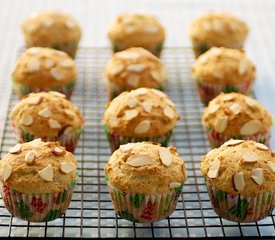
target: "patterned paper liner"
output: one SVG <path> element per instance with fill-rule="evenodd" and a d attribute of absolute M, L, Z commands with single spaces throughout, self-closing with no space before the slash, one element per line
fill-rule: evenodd
<path fill-rule="evenodd" d="M 106 135 L 109 142 L 110 147 L 112 151 L 113 152 L 119 148 L 122 144 L 132 143 L 145 141 L 154 142 L 160 143 L 162 146 L 167 147 L 169 141 L 171 137 L 173 132 L 171 131 L 166 135 L 158 137 L 148 137 L 144 138 L 128 137 L 120 136 L 119 134 L 115 133 L 110 133 L 109 129 L 107 125 L 104 125 L 104 131 Z"/>
<path fill-rule="evenodd" d="M 39 194 L 24 194 L 10 188 L 6 185 L 1 186 L 1 192 L 5 206 L 10 213 L 14 216 L 31 222 L 44 222 L 51 221 L 63 215 L 69 206 L 73 192 L 77 180 L 73 180 L 70 185 L 62 192 L 57 193 Z"/>
<path fill-rule="evenodd" d="M 13 122 L 12 123 L 12 127 L 18 141 L 22 143 L 31 141 L 37 138 L 41 138 L 41 140 L 45 142 L 58 141 L 61 145 L 65 147 L 67 151 L 74 153 L 75 148 L 82 131 L 82 127 L 77 129 L 73 132 L 65 135 L 65 134 L 55 137 L 39 136 L 35 136 L 17 128 Z"/>
<path fill-rule="evenodd" d="M 158 43 L 151 47 L 146 47 L 145 49 L 149 51 L 157 57 L 160 58 L 164 43 L 163 42 L 159 42 L 161 43 Z M 128 45 L 126 45 L 111 41 L 112 50 L 114 53 L 130 48 L 130 46 Z M 136 46 L 131 46 L 134 47 Z M 138 47 L 137 45 L 136 47 Z"/>
<path fill-rule="evenodd" d="M 108 82 L 108 91 L 107 89 L 109 99 L 110 101 L 119 95 L 123 92 L 129 90 L 127 90 L 116 84 L 107 80 Z M 154 88 L 161 91 L 164 91 L 164 87 L 161 85 L 159 85 Z M 133 89 L 135 89 L 134 87 Z"/>
<path fill-rule="evenodd" d="M 216 188 L 212 185 L 206 181 L 209 195 L 212 206 L 215 212 L 221 217 L 228 220 L 236 222 L 251 222 L 258 221 L 268 216 L 273 210 L 275 206 L 275 190 L 273 190 L 263 193 L 254 196 L 248 197 L 241 195 L 233 195 L 220 190 Z"/>
<path fill-rule="evenodd" d="M 183 184 L 177 188 L 173 189 L 169 192 L 164 194 L 150 195 L 141 194 L 137 193 L 126 193 L 115 187 L 109 182 L 106 176 L 107 184 L 115 212 L 122 218 L 126 219 L 133 222 L 149 223 L 159 221 L 166 218 L 173 213 L 176 207 L 178 200 L 180 194 L 182 190 Z"/>
<path fill-rule="evenodd" d="M 197 85 L 196 83 L 196 88 L 198 93 L 200 97 L 201 102 L 207 106 L 208 102 L 214 98 L 222 92 L 227 93 L 234 92 L 238 92 L 247 95 L 249 95 L 252 88 L 253 83 L 253 79 L 249 80 L 237 85 L 219 85 L 207 83 L 201 81 L 197 79 L 196 78 Z"/>
<path fill-rule="evenodd" d="M 209 45 L 203 42 L 195 40 L 192 40 L 192 46 L 195 57 L 196 58 L 197 58 L 201 55 L 207 51 L 212 47 L 214 46 L 209 46 Z M 229 45 L 223 47 L 238 49 L 242 49 L 243 48 L 243 44 L 241 43 L 242 44 Z"/>
<path fill-rule="evenodd" d="M 68 98 L 69 100 L 73 92 L 76 82 L 76 80 L 75 80 L 71 82 L 66 85 L 56 87 L 52 88 L 45 88 L 31 87 L 27 85 L 20 83 L 19 83 L 14 80 L 13 79 L 12 83 L 15 94 L 21 99 L 21 98 L 30 93 L 35 92 L 35 93 L 44 91 L 48 92 L 50 91 L 54 91 L 62 93 L 65 95 L 66 95 L 67 100 Z"/>
<path fill-rule="evenodd" d="M 207 136 L 209 142 L 212 148 L 216 148 L 220 146 L 227 141 L 231 139 L 251 140 L 261 143 L 267 146 L 269 146 L 270 142 L 271 134 L 272 133 L 271 129 L 268 130 L 264 133 L 252 134 L 254 135 L 240 136 L 232 137 L 219 133 L 212 129 L 205 129 Z"/>

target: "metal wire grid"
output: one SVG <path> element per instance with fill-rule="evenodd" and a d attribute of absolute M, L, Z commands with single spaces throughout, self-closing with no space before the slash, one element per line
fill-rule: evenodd
<path fill-rule="evenodd" d="M 85 129 L 82 134 L 75 153 L 78 163 L 79 180 L 69 208 L 64 216 L 56 220 L 46 223 L 31 223 L 12 217 L 4 207 L 2 199 L 0 199 L 0 237 L 67 237 L 100 238 L 126 237 L 141 238 L 145 237 L 154 238 L 160 237 L 173 238 L 204 237 L 234 237 L 253 236 L 259 238 L 274 235 L 274 214 L 256 223 L 249 223 L 241 224 L 232 222 L 219 218 L 212 209 L 202 175 L 199 169 L 200 156 L 210 150 L 201 126 L 201 115 L 203 108 L 199 101 L 191 76 L 191 65 L 194 60 L 191 50 L 187 48 L 170 48 L 165 50 L 162 58 L 167 67 L 169 80 L 166 92 L 175 103 L 181 118 L 177 125 L 170 143 L 177 147 L 186 164 L 188 179 L 185 184 L 175 212 L 168 218 L 159 222 L 151 224 L 132 223 L 116 216 L 113 210 L 104 179 L 104 167 L 110 156 L 110 151 L 102 127 L 102 118 L 107 100 L 103 76 L 103 69 L 111 54 L 107 48 L 80 48 L 76 59 L 79 72 L 79 77 L 76 89 L 71 100 L 80 108 L 86 120 Z M 5 155 L 10 147 L 16 143 L 11 127 L 10 121 L 7 114 L 1 145 L 1 158 Z M 8 113 L 19 100 L 11 94 Z"/>

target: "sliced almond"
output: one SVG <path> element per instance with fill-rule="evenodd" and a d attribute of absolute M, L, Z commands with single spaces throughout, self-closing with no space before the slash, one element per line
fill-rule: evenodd
<path fill-rule="evenodd" d="M 130 26 L 126 26 L 125 31 L 130 34 L 131 33 L 133 33 L 138 29 L 134 26 L 128 25 Z"/>
<path fill-rule="evenodd" d="M 126 50 L 127 51 L 122 51 L 115 54 L 115 56 L 121 59 L 126 60 L 131 60 L 138 59 L 141 55 L 139 53 L 135 52 L 128 51 Z"/>
<path fill-rule="evenodd" d="M 244 142 L 245 140 L 232 139 L 228 141 L 223 144 L 225 146 L 235 146 Z"/>
<path fill-rule="evenodd" d="M 131 151 L 129 150 L 133 149 L 135 144 L 133 143 L 130 143 L 126 144 L 120 145 L 120 149 L 124 152 Z"/>
<path fill-rule="evenodd" d="M 68 162 L 63 162 L 60 164 L 60 168 L 61 172 L 65 173 L 66 174 L 70 173 L 76 170 L 76 165 L 72 163 Z"/>
<path fill-rule="evenodd" d="M 53 20 L 48 18 L 49 19 L 44 19 L 42 23 L 43 26 L 47 28 L 49 28 L 53 26 L 54 22 Z"/>
<path fill-rule="evenodd" d="M 135 90 L 134 93 L 138 95 L 143 95 L 148 93 L 148 89 L 144 88 L 139 88 Z"/>
<path fill-rule="evenodd" d="M 224 132 L 224 131 L 226 128 L 228 124 L 228 117 L 226 116 L 220 116 L 222 117 L 218 117 L 216 120 L 215 125 L 215 130 L 220 133 Z"/>
<path fill-rule="evenodd" d="M 28 104 L 33 105 L 37 105 L 42 102 L 42 99 L 44 99 L 40 96 L 36 96 L 38 97 L 31 97 L 27 98 L 27 100 Z"/>
<path fill-rule="evenodd" d="M 43 169 L 39 171 L 38 172 L 39 175 L 43 180 L 48 181 L 53 181 L 53 178 L 54 172 L 51 164 L 48 165 L 48 166 Z"/>
<path fill-rule="evenodd" d="M 54 61 L 50 59 L 46 59 L 45 61 L 45 65 L 47 69 L 49 69 L 53 67 L 55 63 Z"/>
<path fill-rule="evenodd" d="M 47 118 L 51 116 L 51 110 L 47 107 L 45 107 L 45 108 L 38 112 L 38 115 L 44 118 Z"/>
<path fill-rule="evenodd" d="M 33 73 L 38 71 L 40 68 L 40 61 L 38 59 L 34 58 L 30 58 L 29 60 L 28 58 L 27 65 L 27 70 L 29 73 Z"/>
<path fill-rule="evenodd" d="M 110 69 L 108 70 L 111 75 L 114 76 L 115 76 L 121 73 L 124 69 L 124 64 L 120 63 L 114 63 Z"/>
<path fill-rule="evenodd" d="M 169 166 L 172 162 L 173 157 L 171 153 L 168 149 L 164 147 L 160 147 L 159 150 L 159 156 L 163 165 L 165 166 Z"/>
<path fill-rule="evenodd" d="M 48 122 L 49 126 L 54 129 L 62 128 L 61 127 L 61 126 L 59 122 L 53 119 L 49 119 Z"/>
<path fill-rule="evenodd" d="M 150 157 L 149 157 L 145 155 L 134 155 L 132 156 L 131 156 L 127 159 L 126 163 L 134 167 L 139 167 L 143 166 L 150 165 L 153 163 Z"/>
<path fill-rule="evenodd" d="M 220 107 L 220 105 L 215 103 L 211 104 L 210 104 L 208 108 L 208 113 L 211 114 L 215 113 Z"/>
<path fill-rule="evenodd" d="M 167 98 L 167 97 L 162 91 L 155 89 L 151 89 L 152 92 L 157 95 L 163 98 Z"/>
<path fill-rule="evenodd" d="M 64 68 L 70 68 L 74 66 L 74 64 L 73 60 L 69 59 L 65 59 L 67 60 L 61 60 L 63 61 L 59 62 L 59 65 Z"/>
<path fill-rule="evenodd" d="M 264 150 L 269 150 L 269 148 L 265 145 L 261 143 L 255 143 L 255 144 L 257 148 L 257 149 Z"/>
<path fill-rule="evenodd" d="M 61 71 L 61 70 L 57 68 L 53 68 L 50 70 L 50 74 L 55 80 L 60 81 L 64 79 L 64 75 Z"/>
<path fill-rule="evenodd" d="M 175 107 L 175 103 L 168 98 L 165 99 L 165 100 L 167 104 L 173 107 Z"/>
<path fill-rule="evenodd" d="M 210 31 L 212 27 L 211 28 L 211 24 L 208 20 L 207 22 L 203 22 L 202 24 L 202 28 L 207 31 Z"/>
<path fill-rule="evenodd" d="M 240 134 L 243 135 L 252 135 L 260 131 L 262 127 L 262 123 L 258 120 L 252 120 L 248 122 L 243 125 L 240 130 Z"/>
<path fill-rule="evenodd" d="M 36 157 L 37 159 L 38 153 L 36 151 L 32 150 L 31 150 L 27 152 L 25 156 L 25 161 L 27 165 L 33 165 L 35 161 Z"/>
<path fill-rule="evenodd" d="M 167 118 L 173 119 L 174 117 L 174 111 L 171 107 L 167 106 L 163 109 L 163 111 L 165 116 L 169 117 Z"/>
<path fill-rule="evenodd" d="M 229 109 L 235 114 L 233 115 L 237 115 L 241 112 L 242 108 L 239 104 L 235 103 L 231 104 L 233 105 L 230 105 Z"/>
<path fill-rule="evenodd" d="M 275 173 L 275 162 L 269 161 L 267 162 L 267 166 L 271 172 Z"/>
<path fill-rule="evenodd" d="M 208 51 L 208 55 L 209 54 L 213 56 L 218 56 L 222 54 L 222 50 L 218 47 L 213 47 Z"/>
<path fill-rule="evenodd" d="M 137 102 L 136 98 L 135 98 L 131 96 L 130 95 L 127 99 L 127 104 L 130 108 L 134 108 L 137 104 Z"/>
<path fill-rule="evenodd" d="M 219 20 L 215 20 L 211 22 L 213 23 L 212 24 L 214 28 L 217 32 L 222 32 L 224 30 L 224 26 L 223 22 L 222 22 Z"/>
<path fill-rule="evenodd" d="M 6 182 L 10 176 L 12 172 L 12 170 L 11 166 L 6 164 L 7 165 L 4 165 L 2 172 L 2 176 L 3 182 Z"/>
<path fill-rule="evenodd" d="M 64 135 L 68 135 L 72 133 L 73 133 L 74 129 L 74 128 L 70 126 L 66 128 L 63 133 Z"/>
<path fill-rule="evenodd" d="M 149 120 L 145 120 L 141 122 L 136 126 L 136 127 L 134 131 L 136 134 L 142 134 L 148 132 L 151 127 L 151 124 Z"/>
<path fill-rule="evenodd" d="M 44 142 L 40 139 L 42 138 L 38 138 L 28 143 L 34 148 L 38 148 L 42 146 L 40 145 Z"/>
<path fill-rule="evenodd" d="M 197 59 L 197 63 L 201 63 L 202 64 L 206 63 L 209 59 L 209 55 L 199 55 L 201 56 Z"/>
<path fill-rule="evenodd" d="M 71 117 L 75 116 L 75 112 L 69 109 L 65 109 L 64 111 L 66 115 L 67 114 L 69 116 L 73 116 Z"/>
<path fill-rule="evenodd" d="M 146 101 L 142 103 L 142 106 L 145 111 L 149 113 L 151 113 L 152 109 L 152 103 L 151 103 L 147 101 Z"/>
<path fill-rule="evenodd" d="M 28 54 L 29 52 L 29 54 L 34 56 L 35 55 L 39 55 L 37 54 L 41 53 L 40 49 L 35 47 L 31 47 L 33 48 L 29 48 L 27 51 Z"/>
<path fill-rule="evenodd" d="M 109 123 L 111 127 L 116 127 L 118 124 L 118 120 L 116 116 L 115 115 L 111 115 L 109 118 Z"/>
<path fill-rule="evenodd" d="M 52 150 L 52 154 L 53 153 L 57 156 L 61 156 L 65 155 L 66 151 L 62 148 L 60 147 L 56 147 Z"/>
<path fill-rule="evenodd" d="M 70 29 L 74 28 L 76 26 L 75 22 L 71 20 L 67 20 L 65 23 L 65 26 Z"/>
<path fill-rule="evenodd" d="M 182 184 L 178 182 L 172 182 L 169 184 L 169 188 L 173 189 L 176 188 L 180 187 Z"/>
<path fill-rule="evenodd" d="M 57 96 L 55 97 L 60 97 L 65 98 L 67 97 L 63 94 L 55 91 L 53 91 L 48 92 L 52 95 Z"/>
<path fill-rule="evenodd" d="M 33 117 L 31 115 L 27 113 L 23 113 L 23 114 L 20 120 L 20 123 L 26 126 L 30 126 L 33 122 Z"/>
<path fill-rule="evenodd" d="M 22 152 L 21 151 L 21 144 L 20 143 L 16 144 L 16 145 L 9 149 L 9 153 L 14 154 Z"/>
<path fill-rule="evenodd" d="M 243 58 L 240 62 L 238 70 L 240 72 L 238 73 L 242 75 L 247 72 L 248 67 L 246 58 Z"/>
<path fill-rule="evenodd" d="M 219 161 L 221 160 L 215 160 L 212 164 L 210 168 L 209 169 L 207 176 L 210 178 L 217 178 L 221 162 Z"/>
<path fill-rule="evenodd" d="M 125 119 L 129 121 L 134 118 L 138 115 L 138 111 L 136 109 L 132 109 L 130 110 L 126 110 L 125 113 Z"/>
<path fill-rule="evenodd" d="M 224 94 L 224 97 L 223 95 L 222 100 L 226 102 L 226 101 L 230 101 L 234 99 L 234 95 L 233 97 L 231 94 Z"/>
<path fill-rule="evenodd" d="M 245 100 L 246 104 L 251 107 L 253 108 L 254 107 L 258 105 L 258 102 L 256 100 L 249 97 L 246 97 Z"/>
<path fill-rule="evenodd" d="M 217 78 L 220 79 L 222 79 L 224 76 L 223 72 L 218 69 L 214 69 L 212 72 L 212 75 Z"/>
<path fill-rule="evenodd" d="M 144 64 L 131 64 L 127 66 L 127 70 L 131 72 L 135 72 L 139 73 L 145 70 L 146 69 L 146 65 Z"/>
<path fill-rule="evenodd" d="M 150 33 L 157 33 L 159 31 L 159 27 L 157 25 L 151 24 L 146 24 L 144 27 L 144 31 Z"/>
<path fill-rule="evenodd" d="M 252 152 L 247 152 L 242 155 L 242 160 L 245 162 L 257 162 L 259 159 L 257 155 Z"/>
<path fill-rule="evenodd" d="M 238 172 L 240 173 L 236 173 L 233 178 L 234 186 L 237 191 L 240 191 L 244 189 L 245 185 L 244 176 L 243 172 Z"/>
<path fill-rule="evenodd" d="M 136 75 L 131 75 L 127 76 L 126 80 L 127 84 L 133 87 L 137 87 L 139 83 L 140 79 L 140 76 Z"/>
<path fill-rule="evenodd" d="M 150 72 L 150 76 L 156 81 L 160 83 L 162 82 L 162 77 L 159 71 L 155 70 L 151 70 Z"/>
<path fill-rule="evenodd" d="M 253 169 L 251 173 L 251 177 L 258 185 L 262 185 L 264 181 L 264 173 L 262 168 L 255 168 L 257 169 Z"/>

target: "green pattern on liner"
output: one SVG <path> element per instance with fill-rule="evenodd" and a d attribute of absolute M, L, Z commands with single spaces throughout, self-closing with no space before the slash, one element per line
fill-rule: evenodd
<path fill-rule="evenodd" d="M 227 198 L 227 193 L 220 190 L 216 190 L 216 199 L 217 197 L 218 201 L 222 201 L 221 202 L 226 200 Z"/>
<path fill-rule="evenodd" d="M 121 218 L 134 222 L 139 222 L 138 220 L 134 218 L 134 217 L 130 212 L 129 214 L 128 210 L 124 210 L 126 211 L 117 212 L 117 213 Z"/>
<path fill-rule="evenodd" d="M 145 196 L 146 195 L 142 194 L 135 193 L 135 194 L 130 196 L 130 200 L 135 208 L 139 208 L 144 200 Z"/>
<path fill-rule="evenodd" d="M 113 42 L 111 43 L 113 52 L 117 52 L 120 51 L 120 50 L 117 44 Z"/>
<path fill-rule="evenodd" d="M 121 196 L 123 196 L 126 194 L 124 193 L 120 190 L 116 188 L 113 188 L 111 192 L 112 198 L 112 199 L 116 205 L 121 205 L 121 202 L 122 200 Z"/>
<path fill-rule="evenodd" d="M 248 211 L 249 202 L 245 199 L 238 199 L 237 205 L 236 203 L 230 210 L 230 213 L 235 216 L 243 220 L 245 218 Z"/>
<path fill-rule="evenodd" d="M 43 220 L 43 221 L 47 222 L 45 221 L 51 221 L 61 216 L 61 209 L 56 209 L 58 210 L 50 210 L 49 212 Z"/>
<path fill-rule="evenodd" d="M 20 134 L 24 141 L 25 142 L 29 142 L 35 139 L 36 138 L 32 135 L 28 133 L 21 130 Z"/>
<path fill-rule="evenodd" d="M 63 190 L 65 191 L 61 193 L 58 197 L 57 203 L 60 204 L 60 203 L 64 203 L 68 195 L 66 190 Z"/>
<path fill-rule="evenodd" d="M 223 91 L 224 93 L 239 92 L 239 90 L 234 86 L 228 85 L 226 86 L 225 86 Z"/>
<path fill-rule="evenodd" d="M 179 186 L 180 187 L 175 188 L 175 194 L 176 192 L 175 199 L 175 200 L 178 199 L 178 198 L 180 195 L 182 191 L 183 185 L 183 184 Z"/>
<path fill-rule="evenodd" d="M 72 90 L 74 87 L 76 83 L 76 80 L 73 81 L 69 83 L 65 86 L 67 92 L 68 90 L 68 92 L 72 91 Z"/>
<path fill-rule="evenodd" d="M 164 92 L 164 86 L 160 85 L 154 88 L 158 90 L 159 90 L 163 92 Z"/>
<path fill-rule="evenodd" d="M 109 178 L 107 174 L 106 175 L 105 173 L 104 178 L 107 183 L 109 180 Z"/>
<path fill-rule="evenodd" d="M 27 205 L 22 201 L 18 202 L 15 202 L 16 207 L 17 209 L 20 213 L 20 217 L 24 219 L 27 219 L 33 216 L 33 214 L 30 209 L 28 205 Z"/>
<path fill-rule="evenodd" d="M 209 46 L 205 44 L 201 44 L 199 48 L 201 52 L 201 54 L 202 54 L 209 50 Z"/>
<path fill-rule="evenodd" d="M 73 179 L 70 184 L 70 187 L 73 188 L 76 186 L 76 179 Z M 78 176 L 77 172 L 76 171 L 76 176 Z"/>
<path fill-rule="evenodd" d="M 160 204 L 160 207 L 159 207 L 162 212 L 162 214 L 163 214 L 167 213 L 170 209 L 171 205 L 170 197 L 168 194 L 166 197 L 162 197 Z"/>
<path fill-rule="evenodd" d="M 159 42 L 161 43 L 156 44 L 155 51 L 159 53 L 163 50 L 163 42 Z"/>

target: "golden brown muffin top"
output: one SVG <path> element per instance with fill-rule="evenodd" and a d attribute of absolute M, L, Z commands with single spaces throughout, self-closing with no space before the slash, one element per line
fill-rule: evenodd
<path fill-rule="evenodd" d="M 112 57 L 109 61 L 105 69 L 105 75 L 108 81 L 114 83 L 119 86 L 128 91 L 134 89 L 142 87 L 155 88 L 163 86 L 166 80 L 166 73 L 164 64 L 156 57 L 148 51 L 142 48 L 129 48 L 129 49 L 116 53 Z"/>
<path fill-rule="evenodd" d="M 198 57 L 195 63 L 192 68 L 192 75 L 198 80 L 203 82 L 212 84 L 223 85 L 234 84 L 234 85 L 253 80 L 255 79 L 255 74 L 256 70 L 255 66 L 252 62 L 242 50 L 219 47 L 221 48 L 214 47 L 209 50 L 203 54 Z"/>
<path fill-rule="evenodd" d="M 51 88 L 65 85 L 76 80 L 77 76 L 77 70 L 76 65 L 73 59 L 67 54 L 61 51 L 56 50 L 48 48 L 36 47 L 28 48 L 25 53 L 18 59 L 14 69 L 12 73 L 12 77 L 15 82 L 21 83 L 32 87 L 45 88 Z"/>
<path fill-rule="evenodd" d="M 202 42 L 210 46 L 222 46 L 236 48 L 240 48 L 243 44 L 247 37 L 249 29 L 245 22 L 244 22 L 235 16 L 224 12 L 209 12 L 194 20 L 191 24 L 189 28 L 189 33 L 192 39 L 197 41 Z"/>
<path fill-rule="evenodd" d="M 21 144 L 17 144 L 9 150 L 9 152 L 0 162 L 0 181 L 12 189 L 25 194 L 55 193 L 64 191 L 68 187 L 76 180 L 76 174 L 77 162 L 74 157 L 73 154 L 67 151 L 57 142 L 42 142 L 41 139 L 37 139 L 30 142 Z"/>
<path fill-rule="evenodd" d="M 138 143 L 129 143 L 124 145 L 120 145 L 120 148 L 114 152 L 105 167 L 105 173 L 107 178 L 111 185 L 112 185 L 127 193 L 136 193 L 150 195 L 162 194 L 170 192 L 174 188 L 180 187 L 186 179 L 186 175 L 184 162 L 178 155 L 175 147 L 169 147 L 167 148 L 147 142 L 142 142 Z"/>
<path fill-rule="evenodd" d="M 169 133 L 174 127 L 179 118 L 179 114 L 176 111 L 174 103 L 167 97 L 167 95 L 160 91 L 155 89 L 145 88 L 141 88 L 128 92 L 124 92 L 114 99 L 106 106 L 106 110 L 104 116 L 104 122 L 108 127 L 111 133 L 116 133 L 121 136 L 130 137 L 160 137 Z"/>
<path fill-rule="evenodd" d="M 13 123 L 19 129 L 32 135 L 40 137 L 55 137 L 59 136 L 63 134 L 69 134 L 78 129 L 81 128 L 84 123 L 83 118 L 78 108 L 74 105 L 69 100 L 65 99 L 65 95 L 57 92 L 41 92 L 39 93 L 32 93 L 23 98 L 12 110 L 10 116 Z"/>
<path fill-rule="evenodd" d="M 212 150 L 201 158 L 201 170 L 203 175 L 211 185 L 218 189 L 228 193 L 236 195 L 239 194 L 246 196 L 254 196 L 261 193 L 274 190 L 275 186 L 275 154 L 263 144 L 248 140 L 247 141 L 241 140 L 229 140 L 220 147 Z"/>
<path fill-rule="evenodd" d="M 81 28 L 78 22 L 71 16 L 59 10 L 50 10 L 44 11 L 34 13 L 22 22 L 21 29 L 24 34 L 25 38 L 31 39 L 33 45 L 48 46 L 48 45 L 61 44 L 74 41 L 74 42 L 78 42 L 81 37 Z"/>
<path fill-rule="evenodd" d="M 109 29 L 108 33 L 109 37 L 112 41 L 118 42 L 122 44 L 129 45 L 137 47 L 144 47 L 164 42 L 165 38 L 165 31 L 163 27 L 155 16 L 146 14 L 140 14 L 134 13 L 130 14 L 129 13 L 125 14 L 118 15 L 115 20 Z"/>
<path fill-rule="evenodd" d="M 238 93 L 228 93 L 226 94 L 222 93 L 210 101 L 208 107 L 205 108 L 204 113 L 202 119 L 202 123 L 205 128 L 213 129 L 217 132 L 221 133 L 230 137 L 236 137 L 248 135 L 259 134 L 259 133 L 264 134 L 271 129 L 272 125 L 272 117 L 270 113 L 256 100 L 248 96 Z"/>

